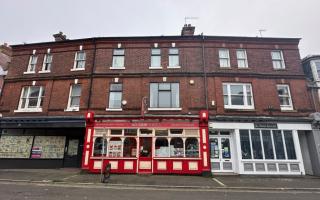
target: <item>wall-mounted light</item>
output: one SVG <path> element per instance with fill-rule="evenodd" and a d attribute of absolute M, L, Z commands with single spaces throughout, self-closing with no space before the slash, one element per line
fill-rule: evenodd
<path fill-rule="evenodd" d="M 189 80 L 190 85 L 194 85 L 195 81 L 194 83 L 194 80 Z"/>
<path fill-rule="evenodd" d="M 122 105 L 126 105 L 127 103 L 127 101 L 126 100 L 122 100 Z"/>

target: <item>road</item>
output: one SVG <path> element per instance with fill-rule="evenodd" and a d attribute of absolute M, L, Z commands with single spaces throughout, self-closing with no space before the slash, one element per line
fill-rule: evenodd
<path fill-rule="evenodd" d="M 164 199 L 177 200 L 181 199 L 186 200 L 231 200 L 235 199 L 240 200 L 247 200 L 251 199 L 268 200 L 288 199 L 293 200 L 297 199 L 312 200 L 320 200 L 320 191 L 254 191 L 226 190 L 188 189 L 178 188 L 174 189 L 138 188 L 109 187 L 98 185 L 79 185 L 47 184 L 25 183 L 0 182 L 0 200 L 25 200 L 23 199 L 37 200 L 43 199 L 48 200 L 123 200 L 162 200 Z"/>

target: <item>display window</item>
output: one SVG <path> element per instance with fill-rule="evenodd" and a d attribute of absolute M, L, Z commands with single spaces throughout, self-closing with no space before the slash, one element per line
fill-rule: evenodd
<path fill-rule="evenodd" d="M 249 159 L 260 160 L 264 159 L 269 160 L 267 159 L 286 160 L 297 160 L 295 147 L 292 132 L 291 130 L 240 130 L 240 138 L 242 159 Z"/>
<path fill-rule="evenodd" d="M 155 157 L 169 157 L 170 153 L 169 155 L 169 144 L 167 138 L 157 138 L 155 144 Z"/>
<path fill-rule="evenodd" d="M 103 139 L 103 137 L 96 137 L 94 141 L 94 145 L 93 156 L 105 156 L 107 153 L 108 144 L 107 139 Z"/>
<path fill-rule="evenodd" d="M 124 139 L 123 152 L 123 157 L 136 157 L 137 147 L 137 143 L 135 138 L 126 138 Z"/>
<path fill-rule="evenodd" d="M 182 138 L 175 137 L 177 138 L 172 138 L 170 142 L 170 151 L 171 157 L 184 157 L 184 143 Z"/>
<path fill-rule="evenodd" d="M 187 138 L 185 144 L 186 147 L 185 150 L 186 157 L 199 157 L 199 143 L 197 138 Z"/>
<path fill-rule="evenodd" d="M 122 157 L 122 142 L 121 138 L 117 137 L 114 137 L 110 139 L 109 144 L 109 157 Z"/>
<path fill-rule="evenodd" d="M 64 152 L 66 140 L 66 136 L 35 136 L 31 154 L 31 158 L 43 158 L 58 159 L 62 159 L 64 156 Z"/>

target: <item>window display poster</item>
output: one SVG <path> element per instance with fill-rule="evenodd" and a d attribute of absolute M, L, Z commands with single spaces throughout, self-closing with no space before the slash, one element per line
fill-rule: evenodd
<path fill-rule="evenodd" d="M 29 158 L 31 149 L 32 146 L 33 136 L 18 136 L 2 135 L 0 139 L 0 158 Z"/>
<path fill-rule="evenodd" d="M 34 143 L 34 147 L 32 153 L 32 158 L 41 158 L 62 159 L 64 156 L 64 152 L 66 136 L 35 136 Z"/>

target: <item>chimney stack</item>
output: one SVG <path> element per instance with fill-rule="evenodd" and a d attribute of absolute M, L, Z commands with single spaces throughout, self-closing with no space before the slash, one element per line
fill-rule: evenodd
<path fill-rule="evenodd" d="M 60 31 L 59 33 L 55 34 L 53 34 L 54 39 L 56 40 L 54 41 L 62 41 L 67 40 L 66 35 L 63 35 L 63 32 Z"/>
<path fill-rule="evenodd" d="M 185 24 L 182 29 L 181 34 L 181 36 L 193 36 L 195 31 L 195 27 L 193 26 L 190 25 L 192 24 Z"/>

